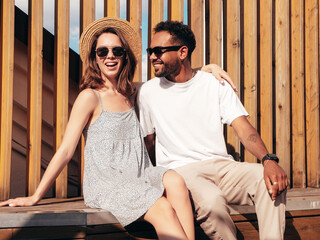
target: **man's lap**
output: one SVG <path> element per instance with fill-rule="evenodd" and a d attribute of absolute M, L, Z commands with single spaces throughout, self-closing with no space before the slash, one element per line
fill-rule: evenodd
<path fill-rule="evenodd" d="M 261 164 L 237 162 L 232 160 L 224 159 L 215 159 L 213 160 L 209 160 L 201 161 L 183 166 L 175 169 L 179 174 L 183 176 L 190 191 L 194 201 L 201 199 L 211 199 L 215 197 L 211 195 L 216 195 L 224 197 L 228 203 L 241 204 L 252 204 L 252 196 L 254 196 L 260 181 L 263 181 L 263 168 Z"/>

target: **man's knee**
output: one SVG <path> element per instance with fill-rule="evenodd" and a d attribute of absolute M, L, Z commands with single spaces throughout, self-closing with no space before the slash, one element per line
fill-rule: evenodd
<path fill-rule="evenodd" d="M 202 202 L 199 207 L 197 213 L 197 220 L 204 231 L 210 239 L 236 239 L 236 231 L 235 226 L 231 217 L 229 209 L 227 205 L 227 202 L 223 195 L 210 196 L 207 200 Z"/>
<path fill-rule="evenodd" d="M 197 220 L 212 218 L 220 218 L 224 216 L 229 215 L 229 207 L 228 209 L 226 198 L 222 195 L 224 194 L 216 194 L 214 195 L 209 195 L 205 197 L 202 201 L 196 204 L 197 205 L 196 207 L 197 215 L 199 219 Z"/>

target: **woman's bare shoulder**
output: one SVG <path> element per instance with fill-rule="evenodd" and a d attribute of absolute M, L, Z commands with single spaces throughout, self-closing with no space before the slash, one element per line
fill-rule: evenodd
<path fill-rule="evenodd" d="M 83 90 L 78 94 L 78 96 L 74 104 L 75 105 L 80 105 L 83 107 L 87 107 L 91 109 L 94 109 L 99 102 L 98 98 L 97 93 L 95 93 L 93 89 L 88 88 Z"/>
<path fill-rule="evenodd" d="M 78 98 L 80 98 L 81 100 L 88 101 L 94 101 L 98 100 L 97 94 L 93 89 L 89 88 L 83 90 L 79 93 Z"/>

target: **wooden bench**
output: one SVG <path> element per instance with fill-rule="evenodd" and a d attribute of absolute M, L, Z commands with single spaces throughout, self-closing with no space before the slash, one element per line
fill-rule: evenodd
<path fill-rule="evenodd" d="M 0 240 L 5 239 L 88 239 L 92 240 L 99 239 L 156 239 L 156 235 L 151 225 L 144 222 L 137 222 L 130 225 L 126 229 L 122 227 L 111 213 L 105 210 L 88 208 L 84 204 L 82 198 L 73 198 L 69 199 L 44 199 L 38 205 L 30 207 L 20 207 L 16 208 L 6 207 L 0 208 Z M 288 191 L 286 221 L 286 230 L 285 239 L 320 239 L 320 189 L 292 189 Z M 231 214 L 234 221 L 238 229 L 238 239 L 258 239 L 257 220 L 253 206 L 230 206 Z M 196 227 L 197 240 L 207 239 L 199 227 Z"/>

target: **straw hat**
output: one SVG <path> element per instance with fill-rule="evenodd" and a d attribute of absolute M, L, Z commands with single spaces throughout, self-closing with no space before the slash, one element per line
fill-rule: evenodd
<path fill-rule="evenodd" d="M 91 23 L 86 27 L 81 36 L 79 43 L 79 51 L 81 59 L 84 63 L 87 60 L 89 55 L 90 55 L 93 38 L 95 34 L 99 33 L 105 29 L 109 28 L 113 28 L 121 32 L 124 37 L 128 43 L 136 58 L 138 59 L 141 55 L 142 47 L 141 40 L 140 36 L 133 26 L 127 21 L 119 18 L 113 17 L 106 17 L 97 20 Z"/>

